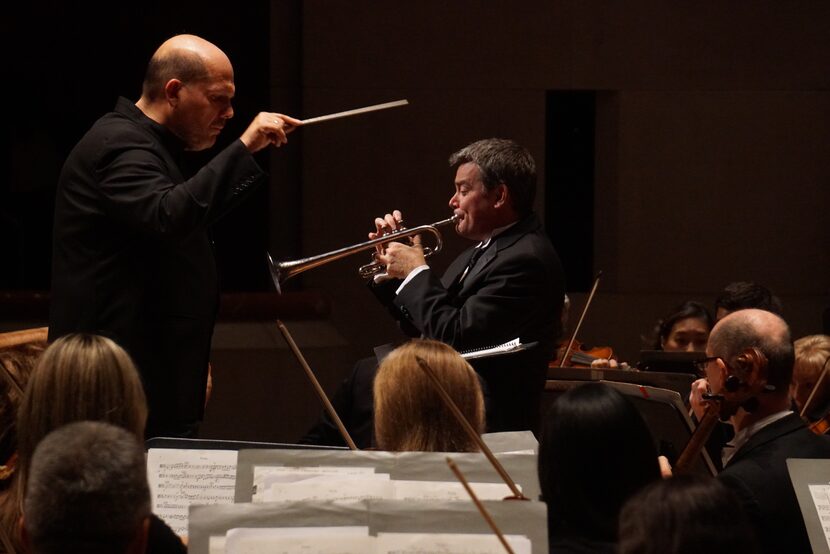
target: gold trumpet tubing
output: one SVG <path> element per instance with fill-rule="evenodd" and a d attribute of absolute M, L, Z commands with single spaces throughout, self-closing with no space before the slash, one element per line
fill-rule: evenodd
<path fill-rule="evenodd" d="M 436 245 L 429 250 L 430 255 L 440 251 L 442 244 L 442 239 L 437 227 L 453 223 L 458 220 L 460 216 L 454 215 L 453 217 L 428 225 L 397 231 L 381 237 L 325 253 L 310 257 L 295 260 L 280 262 L 275 262 L 269 254 L 268 260 L 271 276 L 278 292 L 281 292 L 281 284 L 295 275 L 340 259 L 356 253 L 372 249 L 379 245 L 427 232 L 432 233 L 436 239 Z M 369 275 L 376 273 L 384 267 L 376 263 L 378 269 Z"/>

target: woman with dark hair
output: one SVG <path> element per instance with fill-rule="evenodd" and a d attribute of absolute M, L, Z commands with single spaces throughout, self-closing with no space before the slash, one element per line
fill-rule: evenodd
<path fill-rule="evenodd" d="M 543 500 L 548 504 L 548 526 L 550 553 L 615 552 L 618 513 L 625 501 L 645 485 L 660 478 L 657 453 L 652 436 L 638 411 L 621 393 L 602 383 L 588 383 L 568 390 L 555 400 L 546 416 L 540 441 L 538 470 Z"/>
<path fill-rule="evenodd" d="M 701 303 L 694 301 L 687 301 L 676 307 L 671 313 L 658 321 L 654 328 L 650 346 L 655 350 L 674 351 L 705 351 L 706 344 L 709 333 L 714 323 L 711 314 Z"/>
<path fill-rule="evenodd" d="M 621 510 L 619 520 L 619 554 L 695 554 L 703 551 L 709 554 L 755 554 L 758 550 L 757 540 L 739 501 L 729 489 L 715 478 L 701 476 L 685 475 L 652 483 L 631 498 Z"/>

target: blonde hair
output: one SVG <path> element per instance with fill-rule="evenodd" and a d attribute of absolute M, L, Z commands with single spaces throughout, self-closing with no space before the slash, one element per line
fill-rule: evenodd
<path fill-rule="evenodd" d="M 457 352 L 447 345 L 434 340 L 416 339 L 401 346 L 388 355 L 379 367 L 374 383 L 374 412 L 375 436 L 378 447 L 383 450 L 402 451 L 477 452 L 476 445 L 443 402 L 429 378 L 417 362 L 416 357 L 420 357 L 431 367 L 445 389 L 468 420 L 479 433 L 484 430 L 484 403 L 479 378 L 473 369 Z"/>
<path fill-rule="evenodd" d="M 830 355 L 830 336 L 824 335 L 809 335 L 799 339 L 793 343 L 795 350 L 795 363 L 793 367 L 793 387 L 798 383 L 807 383 L 812 382 L 814 386 L 818 385 L 818 380 Z M 824 403 L 830 394 L 830 375 L 827 375 L 822 383 L 821 387 L 816 393 L 813 405 Z"/>
<path fill-rule="evenodd" d="M 32 373 L 19 408 L 17 421 L 19 466 L 14 479 L 14 506 L 10 509 L 6 505 L 0 518 L 7 532 L 20 516 L 32 456 L 39 441 L 52 431 L 68 423 L 85 420 L 107 422 L 124 428 L 142 441 L 147 415 L 147 403 L 139 375 L 129 355 L 109 338 L 88 334 L 72 334 L 60 338 L 44 351 Z M 11 539 L 19 545 L 20 537 L 14 531 Z"/>
<path fill-rule="evenodd" d="M 794 342 L 795 356 L 795 362 L 793 380 L 796 381 L 811 380 L 813 381 L 817 380 L 828 358 L 830 358 L 830 335 L 808 335 L 799 339 Z"/>

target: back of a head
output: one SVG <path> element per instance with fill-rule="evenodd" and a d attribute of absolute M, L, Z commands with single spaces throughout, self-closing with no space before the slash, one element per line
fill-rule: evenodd
<path fill-rule="evenodd" d="M 734 282 L 727 285 L 716 298 L 715 305 L 718 320 L 727 313 L 750 308 L 766 310 L 779 315 L 783 315 L 783 307 L 779 298 L 773 294 L 771 290 L 759 284 L 752 282 Z"/>
<path fill-rule="evenodd" d="M 73 334 L 58 339 L 44 352 L 31 376 L 18 413 L 19 455 L 24 483 L 26 470 L 37 443 L 50 432 L 65 424 L 82 420 L 105 421 L 122 427 L 142 438 L 147 414 L 146 400 L 139 375 L 128 354 L 111 340 L 97 335 Z"/>
<path fill-rule="evenodd" d="M 145 522 L 150 514 L 150 496 L 143 448 L 137 437 L 124 429 L 106 423 L 85 421 L 69 424 L 47 435 L 39 444 L 32 459 L 29 479 L 24 502 L 24 530 L 35 554 L 53 554 L 69 552 L 121 554 L 136 540 L 141 540 Z"/>
<path fill-rule="evenodd" d="M 219 55 L 226 57 L 216 46 L 198 36 L 185 34 L 172 37 L 163 43 L 152 56 L 147 67 L 142 87 L 142 96 L 151 101 L 158 101 L 164 98 L 164 88 L 167 82 L 172 79 L 177 79 L 186 84 L 208 80 L 210 76 L 207 55 Z"/>
<path fill-rule="evenodd" d="M 721 357 L 728 366 L 734 366 L 738 357 L 748 349 L 756 348 L 767 358 L 767 383 L 775 387 L 777 395 L 787 394 L 791 382 L 794 363 L 794 348 L 789 328 L 781 317 L 767 310 L 757 309 L 742 309 L 726 316 L 717 323 L 710 334 L 708 349 L 712 355 Z"/>
<path fill-rule="evenodd" d="M 535 197 L 536 187 L 536 170 L 535 161 L 527 149 L 510 139 L 489 138 L 477 141 L 452 154 L 449 161 L 451 167 L 456 167 L 470 162 L 478 166 L 484 186 L 489 190 L 503 183 L 508 187 L 513 203 L 513 209 L 521 216 L 531 212 Z"/>
<path fill-rule="evenodd" d="M 648 483 L 660 477 L 657 454 L 652 436 L 637 409 L 622 394 L 605 384 L 589 383 L 571 389 L 556 398 L 546 416 L 540 441 L 538 469 L 543 500 L 548 503 L 549 529 L 551 534 L 584 536 L 591 539 L 613 541 L 616 535 L 617 517 L 620 507 L 631 495 Z"/>
<path fill-rule="evenodd" d="M 730 490 L 718 480 L 710 477 L 684 475 L 654 482 L 632 497 L 620 512 L 618 550 L 620 554 L 694 554 L 702 552 L 709 554 L 752 554 L 758 551 L 758 546 L 751 526 L 738 500 Z"/>
<path fill-rule="evenodd" d="M 396 349 L 385 358 L 379 368 L 374 382 L 375 434 L 378 447 L 383 450 L 398 451 L 428 451 L 461 452 L 477 450 L 476 445 L 444 403 L 427 375 L 418 363 L 416 357 L 422 358 L 434 372 L 444 388 L 474 428 L 481 432 L 484 426 L 484 402 L 479 379 L 470 365 L 454 350 L 446 344 L 433 340 L 415 339 Z"/>

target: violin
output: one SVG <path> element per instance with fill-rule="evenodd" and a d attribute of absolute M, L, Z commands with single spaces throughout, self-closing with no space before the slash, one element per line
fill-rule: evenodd
<path fill-rule="evenodd" d="M 776 390 L 767 381 L 768 359 L 756 348 L 750 347 L 736 358 L 735 364 L 743 368 L 744 376 L 736 380 L 734 385 L 727 386 L 718 394 L 705 393 L 703 397 L 707 405 L 704 413 L 694 432 L 672 468 L 674 474 L 690 473 L 694 461 L 698 457 L 705 446 L 718 421 L 727 421 L 734 416 L 741 407 L 745 407 L 764 391 Z M 735 371 L 727 366 L 729 377 L 733 376 Z"/>
<path fill-rule="evenodd" d="M 562 342 L 558 345 L 556 359 L 549 363 L 549 368 L 566 367 L 591 367 L 591 363 L 597 359 L 604 358 L 609 359 L 613 357 L 613 353 L 610 346 L 589 348 L 579 342 L 576 338 L 585 316 L 597 289 L 602 271 L 599 271 L 596 277 L 588 298 L 582 312 L 579 320 L 570 339 Z"/>
<path fill-rule="evenodd" d="M 609 346 L 602 346 L 590 347 L 575 339 L 567 356 L 563 360 L 562 356 L 564 355 L 568 345 L 567 341 L 563 341 L 558 345 L 556 359 L 549 363 L 549 367 L 591 367 L 592 362 L 597 359 L 609 359 L 614 357 L 613 349 Z"/>
<path fill-rule="evenodd" d="M 827 434 L 830 429 L 830 411 L 825 416 L 818 420 L 809 424 L 808 428 L 814 433 L 818 435 L 823 435 Z"/>

